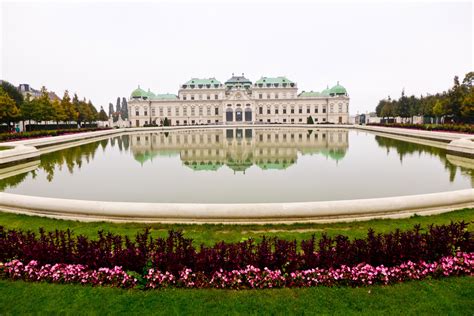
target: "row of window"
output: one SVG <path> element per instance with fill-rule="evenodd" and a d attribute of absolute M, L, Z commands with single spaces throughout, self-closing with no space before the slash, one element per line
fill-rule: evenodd
<path fill-rule="evenodd" d="M 187 143 L 196 143 L 202 144 L 206 143 L 210 144 L 219 143 L 221 139 L 221 133 L 217 133 L 215 134 L 206 134 L 208 135 L 200 134 L 199 135 L 193 134 L 177 134 L 167 137 L 162 134 L 158 136 L 152 136 L 151 139 L 154 144 L 178 144 L 182 142 Z M 281 132 L 279 133 L 257 133 L 257 137 L 260 142 L 267 141 L 277 141 L 281 140 L 285 141 L 288 139 L 294 140 L 297 134 L 299 139 L 302 139 L 305 134 L 307 139 L 312 138 L 316 140 L 321 136 L 322 139 L 326 139 L 326 132 L 302 133 Z M 339 142 L 344 138 L 347 140 L 347 132 L 333 132 L 328 134 L 331 140 L 333 140 L 336 134 Z M 245 138 L 252 138 L 253 134 L 251 129 L 245 129 Z M 232 129 L 226 129 L 226 135 L 233 137 L 234 133 Z M 236 138 L 243 137 L 242 130 L 237 129 L 236 134 Z M 135 136 L 134 138 L 140 142 L 141 136 Z M 149 141 L 149 136 L 144 136 L 145 141 Z"/>
<path fill-rule="evenodd" d="M 258 95 L 258 99 L 277 99 L 281 98 L 286 99 L 291 98 L 295 98 L 295 94 L 293 93 L 288 93 L 284 92 L 286 93 L 265 93 L 267 94 L 259 93 Z"/>
<path fill-rule="evenodd" d="M 282 99 L 295 98 L 295 93 L 288 93 L 284 92 L 286 93 L 259 93 L 258 96 L 259 99 Z M 212 95 L 206 94 L 200 94 L 196 95 L 192 94 L 193 95 L 183 94 L 185 95 L 181 95 L 181 100 L 219 100 L 219 95 L 217 94 Z"/>
<path fill-rule="evenodd" d="M 212 95 L 214 96 L 207 94 L 198 94 L 196 98 L 196 95 L 181 95 L 181 99 L 184 100 L 211 100 L 211 99 L 215 100 L 219 100 L 219 95 L 217 94 Z"/>
<path fill-rule="evenodd" d="M 192 106 L 190 107 L 175 107 L 173 112 L 171 107 L 164 108 L 159 106 L 158 110 L 158 116 L 173 116 L 171 115 L 179 116 L 196 115 L 196 107 L 200 116 L 204 115 L 204 110 L 208 116 L 213 115 L 220 115 L 219 107 L 206 107 L 205 110 L 203 106 L 197 107 Z M 319 112 L 320 108 L 319 106 L 306 106 L 306 108 L 301 106 L 296 109 L 293 105 L 288 111 L 286 106 L 276 106 L 273 107 L 273 112 L 271 106 L 265 106 L 267 107 L 259 106 L 258 111 L 259 115 L 268 114 L 311 114 L 326 113 L 326 106 L 321 106 L 321 112 Z M 334 113 L 336 106 L 331 104 L 329 107 L 329 113 Z M 337 108 L 338 112 L 336 113 L 343 113 L 343 105 L 339 104 Z M 156 108 L 152 107 L 151 112 L 152 117 L 157 115 Z M 140 109 L 135 107 L 135 116 L 140 116 Z M 145 107 L 143 110 L 143 116 L 148 116 L 148 111 Z M 346 112 L 348 112 L 348 105 L 345 106 Z M 230 107 L 233 105 L 229 104 L 226 106 Z M 240 104 L 236 105 L 240 107 Z M 247 106 L 251 106 L 248 103 Z"/>
<path fill-rule="evenodd" d="M 321 140 L 326 141 L 326 133 L 284 133 L 280 134 L 258 134 L 258 142 L 275 141 L 285 143 L 285 142 L 292 143 L 296 139 L 301 140 L 305 139 L 319 141 L 321 135 Z M 186 135 L 188 136 L 180 135 L 182 136 L 171 139 L 161 137 L 160 144 L 168 144 L 172 143 L 173 145 L 186 144 L 204 144 L 205 139 L 202 134 L 197 137 L 194 135 Z M 329 133 L 329 138 L 330 142 L 336 142 L 338 143 L 347 142 L 347 133 L 337 133 L 337 139 L 335 139 L 335 133 Z M 220 143 L 220 135 L 213 135 L 212 139 L 208 134 L 206 143 L 211 145 Z M 265 148 L 263 149 L 259 149 L 259 153 L 275 153 L 275 148 Z M 234 131 L 232 130 L 226 130 L 226 138 L 234 138 Z M 141 137 L 138 135 L 135 139 L 136 144 L 141 144 Z M 200 151 L 204 152 L 203 149 L 192 149 L 192 153 L 200 152 Z M 252 132 L 244 134 L 246 138 L 252 138 Z M 153 144 L 157 144 L 157 138 L 155 135 L 152 139 Z M 235 135 L 238 139 L 243 137 L 242 133 L 238 133 Z M 145 144 L 148 144 L 149 137 L 144 136 Z M 220 149 L 215 149 L 214 153 L 220 153 Z M 207 153 L 212 153 L 210 148 Z M 189 153 L 185 149 L 184 154 Z"/>
<path fill-rule="evenodd" d="M 187 107 L 183 107 L 181 108 L 175 107 L 173 112 L 171 107 L 167 107 L 165 110 L 163 107 L 159 107 L 157 112 L 156 108 L 152 107 L 151 112 L 151 116 L 156 116 L 158 111 L 159 116 L 171 116 L 173 115 L 178 116 L 182 115 L 183 116 L 192 115 L 192 116 L 196 115 L 196 107 L 192 106 L 193 107 L 189 107 L 189 112 Z M 220 115 L 219 107 L 211 108 L 213 107 L 206 107 L 206 115 L 210 116 L 211 115 Z M 198 107 L 198 115 L 203 117 L 204 113 L 204 107 Z M 135 112 L 135 116 L 140 116 L 140 109 L 136 107 Z M 148 116 L 148 111 L 145 107 L 143 110 L 143 116 Z"/>
<path fill-rule="evenodd" d="M 315 107 L 309 106 L 304 107 L 300 105 L 296 110 L 294 106 L 291 106 L 288 113 L 286 106 L 283 106 L 280 110 L 280 106 L 274 106 L 272 111 L 271 106 L 265 106 L 267 107 L 260 106 L 258 110 L 261 115 L 265 113 L 268 114 L 296 114 L 294 113 L 303 114 L 309 114 L 313 113 L 315 114 L 322 113 L 326 113 L 326 106 L 322 106 L 320 111 L 320 107 L 316 105 Z M 329 107 L 329 113 L 334 113 L 337 108 L 338 112 L 336 113 L 348 112 L 348 105 L 346 105 L 344 112 L 344 107 L 341 102 L 337 107 L 332 104 Z"/>

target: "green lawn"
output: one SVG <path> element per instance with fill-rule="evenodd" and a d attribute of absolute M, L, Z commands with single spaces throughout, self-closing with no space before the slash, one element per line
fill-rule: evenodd
<path fill-rule="evenodd" d="M 240 291 L 199 289 L 195 290 L 175 289 L 148 291 L 115 289 L 74 285 L 61 285 L 0 280 L 0 315 L 6 314 L 45 313 L 122 314 L 282 314 L 397 314 L 472 315 L 474 308 L 474 282 L 472 277 L 454 277 L 440 280 L 415 281 L 389 286 L 375 286 L 359 288 L 337 287 L 332 288 L 324 287 L 300 289 L 246 290 Z M 209 245 L 222 240 L 229 241 L 238 241 L 247 237 L 258 238 L 263 235 L 300 240 L 315 234 L 319 236 L 324 232 L 331 235 L 344 234 L 353 238 L 365 236 L 369 227 L 374 228 L 378 232 L 388 232 L 398 228 L 405 230 L 418 223 L 425 227 L 430 224 L 446 224 L 452 221 L 466 221 L 474 223 L 474 209 L 466 209 L 427 217 L 417 216 L 405 219 L 387 220 L 375 220 L 363 222 L 325 224 L 263 225 L 188 225 L 150 224 L 154 236 L 164 236 L 169 229 L 182 229 L 187 237 L 193 238 L 197 244 L 204 243 Z M 0 225 L 10 228 L 36 230 L 40 227 L 50 230 L 72 228 L 75 233 L 95 237 L 99 229 L 132 236 L 148 225 L 136 224 L 90 223 L 49 219 L 35 216 L 18 215 L 0 212 Z M 469 230 L 474 231 L 473 223 Z"/>
<path fill-rule="evenodd" d="M 264 315 L 273 314 L 287 315 L 292 314 L 349 314 L 444 315 L 472 315 L 474 308 L 474 283 L 472 277 L 454 277 L 440 280 L 415 281 L 389 286 L 375 286 L 359 288 L 337 287 L 331 288 L 321 287 L 298 289 L 248 290 L 241 291 L 227 290 L 195 290 L 177 289 L 146 291 L 92 287 L 76 285 L 56 285 L 44 283 L 27 283 L 20 281 L 0 281 L 0 314 L 52 313 L 83 314 L 193 314 L 260 314 Z"/>
<path fill-rule="evenodd" d="M 325 224 L 296 224 L 288 225 L 284 224 L 272 225 L 184 225 L 162 224 L 148 224 L 152 229 L 152 236 L 165 236 L 170 229 L 182 229 L 186 237 L 194 239 L 196 244 L 202 244 L 211 245 L 219 241 L 235 242 L 248 237 L 259 238 L 264 234 L 268 236 L 278 236 L 284 239 L 295 239 L 299 240 L 310 238 L 312 234 L 319 236 L 324 232 L 330 235 L 342 234 L 352 237 L 364 237 L 367 233 L 368 228 L 372 228 L 377 232 L 388 232 L 397 229 L 406 230 L 411 228 L 416 224 L 421 224 L 423 228 L 432 223 L 437 224 L 447 224 L 451 221 L 463 221 L 474 222 L 474 209 L 465 209 L 461 210 L 432 216 L 418 216 L 402 219 L 370 220 L 372 221 Z M 0 212 L 0 225 L 9 228 L 37 231 L 40 226 L 48 231 L 71 228 L 77 234 L 82 234 L 91 237 L 97 236 L 97 230 L 102 230 L 125 235 L 133 236 L 148 225 L 142 224 L 124 223 L 120 224 L 101 222 L 85 222 L 58 220 L 34 216 L 19 215 Z M 471 224 L 470 230 L 474 230 L 474 224 Z"/>

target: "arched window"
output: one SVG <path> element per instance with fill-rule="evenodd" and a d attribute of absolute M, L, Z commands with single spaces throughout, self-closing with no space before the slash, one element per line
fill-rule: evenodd
<path fill-rule="evenodd" d="M 227 108 L 226 111 L 226 121 L 228 122 L 232 122 L 233 120 L 233 112 L 232 108 Z"/>
<path fill-rule="evenodd" d="M 248 106 L 245 110 L 245 122 L 251 122 L 252 120 L 252 109 L 249 107 Z"/>
<path fill-rule="evenodd" d="M 243 118 L 242 117 L 242 110 L 241 108 L 237 108 L 235 111 L 235 121 L 240 122 L 241 122 Z"/>

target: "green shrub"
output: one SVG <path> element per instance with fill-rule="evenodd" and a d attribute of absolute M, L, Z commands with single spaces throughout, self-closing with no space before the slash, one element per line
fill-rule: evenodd
<path fill-rule="evenodd" d="M 432 131 L 437 131 L 458 132 L 472 134 L 474 134 L 474 125 L 466 124 L 421 124 L 399 123 L 394 123 L 382 124 L 374 123 L 370 123 L 366 125 L 373 126 L 379 126 L 388 127 L 403 128 L 423 130 Z"/>
<path fill-rule="evenodd" d="M 82 129 L 70 130 L 72 129 L 54 130 L 43 130 L 27 132 L 13 133 L 0 133 L 0 142 L 19 140 L 43 137 L 58 136 L 66 134 L 71 134 L 78 133 L 95 131 L 100 130 L 106 130 L 111 128 L 80 128 Z"/>

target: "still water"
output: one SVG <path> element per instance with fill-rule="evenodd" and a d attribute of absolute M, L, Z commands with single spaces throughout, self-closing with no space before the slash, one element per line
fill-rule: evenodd
<path fill-rule="evenodd" d="M 455 157 L 447 155 L 444 150 L 383 137 L 366 132 L 342 129 L 241 129 L 234 128 L 196 131 L 154 132 L 134 133 L 107 138 L 80 146 L 42 155 L 35 170 L 0 180 L 0 190 L 11 193 L 50 197 L 112 201 L 230 203 L 315 201 L 369 198 L 428 193 L 471 188 L 474 182 L 474 173 L 469 164 L 464 163 L 459 166 Z"/>

